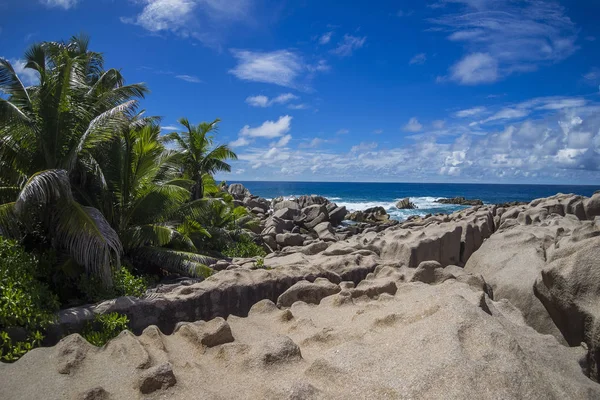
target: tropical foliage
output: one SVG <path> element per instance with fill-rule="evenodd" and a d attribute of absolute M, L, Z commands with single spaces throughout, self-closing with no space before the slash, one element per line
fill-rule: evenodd
<path fill-rule="evenodd" d="M 127 84 L 118 69 L 105 69 L 102 54 L 90 50 L 88 37 L 81 35 L 64 42 L 45 42 L 33 45 L 25 53 L 26 68 L 35 72 L 37 83 L 26 86 L 9 61 L 0 58 L 0 235 L 13 239 L 38 256 L 41 281 L 49 286 L 64 305 L 101 298 L 113 294 L 142 294 L 148 281 L 134 281 L 139 274 L 154 275 L 174 274 L 195 277 L 206 277 L 212 272 L 208 266 L 245 231 L 254 227 L 257 223 L 244 207 L 235 207 L 232 199 L 213 178 L 214 173 L 232 170 L 227 161 L 236 159 L 235 153 L 225 145 L 215 143 L 219 119 L 194 125 L 184 118 L 180 119 L 181 132 L 162 134 L 158 117 L 147 117 L 139 108 L 139 103 L 149 92 L 144 83 Z M 131 286 L 121 285 L 128 273 L 134 278 Z"/>

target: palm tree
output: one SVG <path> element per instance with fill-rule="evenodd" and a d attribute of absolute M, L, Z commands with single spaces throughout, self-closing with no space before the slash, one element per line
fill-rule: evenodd
<path fill-rule="evenodd" d="M 90 181 L 84 189 L 93 205 L 101 210 L 120 237 L 126 257 L 141 269 L 152 267 L 187 276 L 205 276 L 211 271 L 204 265 L 215 260 L 200 254 L 190 236 L 209 234 L 200 226 L 192 226 L 189 222 L 197 215 L 203 213 L 207 206 L 205 200 L 190 201 L 190 188 L 194 182 L 180 177 L 178 152 L 166 150 L 160 138 L 160 127 L 151 119 L 134 119 L 128 128 L 96 149 L 96 158 L 101 166 L 94 181 Z"/>
<path fill-rule="evenodd" d="M 220 119 L 215 119 L 212 123 L 204 122 L 197 125 L 191 125 L 186 118 L 181 118 L 178 122 L 187 129 L 181 133 L 173 132 L 164 137 L 169 142 L 174 142 L 178 151 L 182 153 L 181 160 L 183 175 L 194 181 L 191 199 L 195 201 L 204 197 L 204 189 L 203 180 L 208 175 L 213 175 L 217 172 L 231 172 L 231 167 L 226 161 L 230 159 L 237 160 L 237 155 L 226 145 L 219 145 L 213 148 L 214 137 L 214 133 L 216 133 Z"/>
<path fill-rule="evenodd" d="M 135 98 L 143 97 L 148 92 L 144 84 L 125 85 L 121 73 L 116 69 L 104 70 L 102 55 L 89 50 L 89 38 L 81 34 L 67 42 L 47 42 L 32 45 L 25 55 L 26 67 L 36 72 L 40 83 L 26 87 L 8 60 L 0 59 L 0 91 L 6 95 L 0 99 L 0 199 L 4 204 L 0 205 L 0 233 L 20 239 L 31 232 L 31 227 L 36 226 L 56 250 L 67 253 L 78 264 L 85 267 L 88 273 L 100 276 L 107 285 L 111 282 L 110 264 L 119 264 L 122 247 L 116 232 L 96 208 L 86 207 L 76 200 L 72 188 L 83 183 L 98 167 L 93 150 L 100 144 L 110 139 L 130 118 L 137 105 Z"/>

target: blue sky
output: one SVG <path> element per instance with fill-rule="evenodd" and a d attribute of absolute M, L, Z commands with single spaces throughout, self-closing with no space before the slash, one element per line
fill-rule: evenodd
<path fill-rule="evenodd" d="M 24 69 L 20 58 L 29 44 L 37 41 L 66 39 L 82 31 L 92 36 L 92 49 L 104 53 L 107 67 L 120 68 L 129 82 L 147 82 L 152 92 L 141 104 L 149 115 L 161 115 L 164 131 L 177 128 L 177 118 L 184 116 L 194 122 L 222 118 L 217 141 L 231 143 L 239 157 L 232 172 L 218 177 L 233 180 L 356 181 L 530 183 L 600 183 L 600 1 L 482 0 L 356 1 L 340 7 L 340 1 L 191 0 L 0 0 L 0 56 L 11 60 L 27 82 L 35 82 L 35 75 Z"/>

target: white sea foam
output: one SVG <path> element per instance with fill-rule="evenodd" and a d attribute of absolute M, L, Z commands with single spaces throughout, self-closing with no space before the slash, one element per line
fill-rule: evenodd
<path fill-rule="evenodd" d="M 438 203 L 435 201 L 443 197 L 411 197 L 410 199 L 417 207 L 417 209 L 400 209 L 396 208 L 397 202 L 403 199 L 397 199 L 392 202 L 370 201 L 339 201 L 335 203 L 339 206 L 344 206 L 350 211 L 360 211 L 374 207 L 383 207 L 392 219 L 404 220 L 411 216 L 416 215 L 423 216 L 430 213 L 450 213 L 463 207 Z"/>

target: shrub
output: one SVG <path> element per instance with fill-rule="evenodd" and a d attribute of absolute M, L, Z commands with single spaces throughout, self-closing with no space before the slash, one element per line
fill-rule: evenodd
<path fill-rule="evenodd" d="M 93 321 L 87 323 L 82 332 L 82 336 L 90 343 L 96 346 L 100 347 L 106 344 L 108 341 L 117 336 L 124 330 L 128 329 L 129 320 L 126 315 L 115 313 L 111 313 L 107 314 L 102 314 L 96 315 Z"/>
<path fill-rule="evenodd" d="M 238 240 L 228 245 L 226 249 L 223 252 L 223 254 L 229 257 L 233 258 L 235 257 L 242 258 L 263 257 L 267 255 L 266 251 L 262 247 L 257 244 L 253 242 L 251 237 L 247 235 L 240 235 Z"/>
<path fill-rule="evenodd" d="M 8 240 L 0 236 L 0 359 L 9 362 L 15 361 L 28 351 L 40 345 L 43 338 L 43 330 L 54 320 L 54 313 L 58 308 L 59 304 L 56 298 L 44 284 L 37 280 L 38 262 L 34 256 L 25 252 L 23 248 L 14 241 Z"/>
<path fill-rule="evenodd" d="M 119 296 L 127 296 L 142 297 L 145 293 L 148 287 L 148 279 L 143 276 L 134 276 L 130 270 L 123 266 L 114 273 L 114 288 Z"/>
<path fill-rule="evenodd" d="M 82 274 L 77 287 L 82 294 L 84 302 L 92 303 L 117 297 L 124 296 L 142 297 L 145 293 L 149 285 L 148 278 L 134 275 L 127 267 L 123 266 L 113 272 L 113 288 L 106 288 L 98 277 L 90 277 Z"/>

